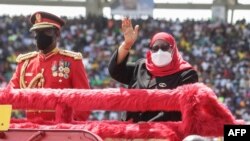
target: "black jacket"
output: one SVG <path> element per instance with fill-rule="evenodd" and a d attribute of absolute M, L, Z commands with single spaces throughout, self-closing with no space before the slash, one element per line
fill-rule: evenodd
<path fill-rule="evenodd" d="M 192 69 L 187 69 L 176 73 L 171 75 L 160 77 L 152 78 L 152 76 L 146 68 L 145 61 L 145 59 L 141 59 L 132 64 L 127 63 L 128 57 L 128 55 L 126 58 L 122 63 L 118 64 L 116 63 L 118 51 L 116 49 L 116 51 L 111 58 L 110 62 L 109 63 L 109 71 L 112 78 L 124 84 L 128 84 L 128 88 L 153 89 L 172 89 L 184 84 L 193 83 L 198 82 L 198 76 L 196 71 Z M 130 120 L 131 118 L 134 122 L 143 121 L 177 121 L 181 120 L 181 113 L 178 111 L 170 111 L 166 112 L 162 111 L 151 111 L 149 112 L 127 112 L 126 116 L 126 120 Z"/>

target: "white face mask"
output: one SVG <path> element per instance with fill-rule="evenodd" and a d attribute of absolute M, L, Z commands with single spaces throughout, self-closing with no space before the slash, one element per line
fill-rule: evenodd
<path fill-rule="evenodd" d="M 172 57 L 171 53 L 167 51 L 163 51 L 160 49 L 156 52 L 151 54 L 152 61 L 154 64 L 155 65 L 158 67 L 162 67 L 167 65 L 172 61 Z"/>

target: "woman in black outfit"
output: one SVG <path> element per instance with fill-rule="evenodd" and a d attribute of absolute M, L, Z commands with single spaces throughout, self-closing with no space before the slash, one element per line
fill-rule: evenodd
<path fill-rule="evenodd" d="M 138 34 L 139 27 L 137 24 L 133 30 L 133 28 L 130 19 L 126 18 L 122 20 L 122 30 L 125 39 L 119 47 L 114 53 L 111 58 L 109 65 L 109 71 L 112 78 L 120 82 L 120 83 L 127 84 L 128 88 L 151 89 L 173 89 L 181 85 L 198 82 L 198 77 L 197 73 L 188 62 L 184 61 L 178 51 L 175 40 L 169 33 L 162 32 L 155 34 L 151 40 L 147 54 L 145 59 L 141 59 L 137 61 L 133 64 L 127 64 L 130 49 L 133 45 L 137 38 Z M 181 115 L 180 111 L 153 111 L 141 112 L 137 112 L 127 112 L 126 116 L 126 120 L 132 120 L 133 122 L 146 121 L 181 121 Z"/>

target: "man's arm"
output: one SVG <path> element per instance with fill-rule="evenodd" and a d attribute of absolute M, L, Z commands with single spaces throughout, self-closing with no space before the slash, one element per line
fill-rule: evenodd
<path fill-rule="evenodd" d="M 72 70 L 71 69 L 72 77 L 72 88 L 81 89 L 90 89 L 89 83 L 86 71 L 81 59 L 77 60 L 76 59 L 73 63 Z M 82 111 L 74 110 L 73 113 L 74 120 L 81 121 L 83 121 L 88 120 L 89 116 L 91 113 L 91 111 Z M 84 106 L 83 104 L 82 106 Z"/>
<path fill-rule="evenodd" d="M 85 89 L 89 89 L 90 87 L 88 78 L 83 62 L 82 64 L 82 60 L 76 60 L 76 62 L 75 60 L 73 64 L 72 68 L 73 67 L 71 71 L 72 71 L 72 87 L 74 88 Z"/>
<path fill-rule="evenodd" d="M 14 88 L 20 88 L 20 82 L 19 84 L 20 80 L 20 74 L 22 63 L 18 64 L 15 71 L 12 76 L 11 80 L 9 81 L 8 86 Z"/>

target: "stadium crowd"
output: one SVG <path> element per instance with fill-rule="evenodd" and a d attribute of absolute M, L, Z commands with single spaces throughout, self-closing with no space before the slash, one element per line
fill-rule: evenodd
<path fill-rule="evenodd" d="M 200 21 L 188 20 L 180 22 L 179 20 L 172 20 L 154 19 L 150 18 L 146 20 L 140 19 L 133 20 L 133 24 L 139 24 L 140 26 L 138 39 L 131 51 L 130 62 L 143 57 L 147 49 L 150 37 L 155 33 L 161 31 L 165 31 L 173 34 L 177 41 L 179 49 L 183 55 L 185 60 L 191 63 L 197 70 L 199 74 L 200 81 L 206 84 L 214 90 L 220 101 L 227 105 L 232 112 L 237 118 L 242 118 L 250 122 L 250 43 L 250 24 L 243 19 L 233 24 L 221 23 L 210 21 Z M 124 87 L 111 78 L 108 72 L 107 66 L 112 53 L 119 45 L 123 38 L 122 32 L 120 31 L 121 21 L 119 20 L 107 19 L 103 17 L 96 17 L 90 16 L 86 18 L 82 17 L 69 19 L 63 17 L 67 22 L 61 33 L 60 47 L 70 50 L 82 52 L 84 58 L 83 62 L 87 71 L 90 83 L 92 89 L 107 88 L 113 88 Z M 25 16 L 16 16 L 12 17 L 4 15 L 0 17 L 0 88 L 6 87 L 16 66 L 15 58 L 20 54 L 35 50 L 33 36 L 29 31 L 30 25 L 28 18 Z M 120 115 L 118 112 L 110 111 L 94 111 L 90 120 L 118 119 Z"/>

